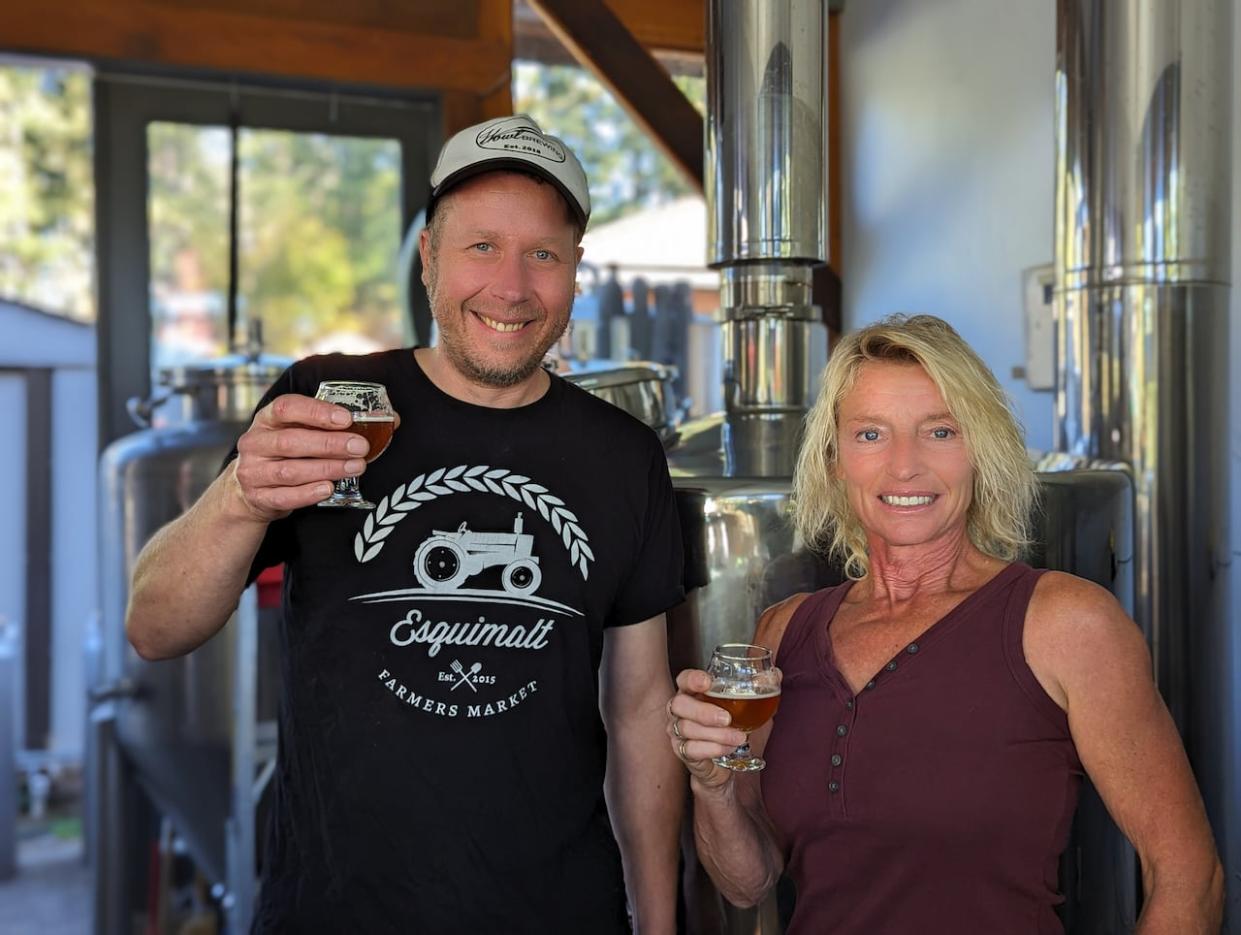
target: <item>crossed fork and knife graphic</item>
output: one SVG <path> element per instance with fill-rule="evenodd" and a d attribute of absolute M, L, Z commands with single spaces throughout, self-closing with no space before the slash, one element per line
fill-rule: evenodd
<path fill-rule="evenodd" d="M 463 684 L 467 685 L 473 691 L 477 694 L 477 688 L 470 679 L 481 670 L 482 666 L 481 662 L 474 662 L 467 672 L 460 661 L 454 659 L 450 664 L 450 669 L 459 676 L 458 680 L 454 683 L 450 691 L 454 691 Z"/>

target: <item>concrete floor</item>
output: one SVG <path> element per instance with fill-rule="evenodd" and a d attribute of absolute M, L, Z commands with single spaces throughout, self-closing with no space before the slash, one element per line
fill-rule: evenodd
<path fill-rule="evenodd" d="M 17 855 L 18 872 L 14 878 L 0 882 L 0 935 L 90 935 L 90 875 L 82 856 L 82 840 L 60 838 L 48 832 L 27 837 L 19 836 Z"/>

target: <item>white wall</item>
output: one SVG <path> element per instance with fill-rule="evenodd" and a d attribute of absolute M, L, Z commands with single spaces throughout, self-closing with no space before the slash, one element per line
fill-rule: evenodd
<path fill-rule="evenodd" d="M 96 413 L 96 375 L 93 368 L 56 370 L 53 379 L 52 575 L 52 682 L 50 751 L 62 759 L 77 760 L 83 755 L 85 734 L 85 685 L 83 672 L 85 625 L 99 605 L 97 584 L 96 483 L 97 422 Z"/>
<path fill-rule="evenodd" d="M 22 305 L 0 300 L 0 346 L 0 367 L 94 367 L 95 351 L 95 336 L 93 327 L 81 324 Z"/>
<path fill-rule="evenodd" d="M 844 205 L 842 266 L 845 325 L 847 330 L 894 312 L 929 312 L 948 320 L 990 365 L 1016 403 L 1031 447 L 1051 449 L 1053 394 L 1028 390 L 1024 381 L 1011 379 L 1011 367 L 1024 363 L 1025 348 L 1021 274 L 1024 268 L 1051 263 L 1053 244 L 1054 151 L 1052 86 L 1055 63 L 1054 3 L 981 0 L 854 0 L 846 3 L 841 22 Z"/>
<path fill-rule="evenodd" d="M 13 691 L 16 704 L 10 708 L 11 700 L 7 697 L 0 699 L 0 716 L 12 716 L 15 736 L 19 748 L 23 743 L 25 735 L 24 639 L 26 624 L 26 513 L 24 508 L 26 488 L 26 459 L 23 455 L 5 459 L 3 495 L 0 499 L 0 615 L 19 628 L 15 650 L 18 655 L 13 686 L 0 685 L 0 690 Z M 24 440 L 26 433 L 26 386 L 24 377 L 18 374 L 0 373 L 0 438 Z"/>
<path fill-rule="evenodd" d="M 96 559 L 96 504 L 97 422 L 94 328 L 21 305 L 0 301 L 0 337 L 0 366 L 16 369 L 4 377 L 8 403 L 0 406 L 1 437 L 11 440 L 6 478 L 19 492 L 25 489 L 25 368 L 52 368 L 51 559 L 51 680 L 49 753 L 59 761 L 81 759 L 85 735 L 85 689 L 83 671 L 85 624 L 98 606 Z M 0 506 L 0 612 L 14 616 L 24 626 L 26 558 L 24 495 L 11 495 Z M 15 602 L 9 593 L 19 597 L 15 611 L 6 606 Z"/>

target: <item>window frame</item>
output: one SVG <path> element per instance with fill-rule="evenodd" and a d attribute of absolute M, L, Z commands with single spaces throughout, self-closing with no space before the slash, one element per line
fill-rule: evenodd
<path fill-rule="evenodd" d="M 401 147 L 401 220 L 403 237 L 426 203 L 433 157 L 442 141 L 440 105 L 437 95 L 318 85 L 292 85 L 226 78 L 172 77 L 99 68 L 93 82 L 98 357 L 100 449 L 136 428 L 125 407 L 131 397 L 147 398 L 151 391 L 150 245 L 147 212 L 148 178 L 148 124 L 158 121 L 205 126 L 230 126 L 234 120 L 240 128 L 392 139 Z M 416 281 L 409 284 L 413 334 L 423 336 L 419 324 L 430 320 L 425 295 Z"/>

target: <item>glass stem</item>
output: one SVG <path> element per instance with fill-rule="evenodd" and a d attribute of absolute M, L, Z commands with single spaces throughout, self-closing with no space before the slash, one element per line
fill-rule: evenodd
<path fill-rule="evenodd" d="M 336 483 L 336 491 L 339 495 L 352 497 L 361 495 L 360 493 L 357 476 L 347 476 Z"/>

